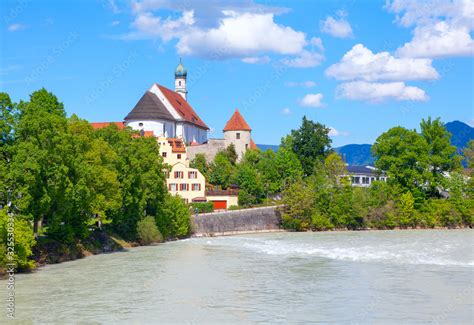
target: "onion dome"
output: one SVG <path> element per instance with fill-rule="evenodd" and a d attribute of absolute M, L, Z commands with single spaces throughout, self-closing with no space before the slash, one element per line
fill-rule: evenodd
<path fill-rule="evenodd" d="M 175 70 L 175 77 L 182 77 L 186 78 L 187 74 L 187 70 L 186 69 L 183 65 L 180 58 L 180 63 L 178 65 Z"/>

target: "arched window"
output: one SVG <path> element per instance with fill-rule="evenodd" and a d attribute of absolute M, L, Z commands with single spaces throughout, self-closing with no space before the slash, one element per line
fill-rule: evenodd
<path fill-rule="evenodd" d="M 178 85 L 181 86 L 181 81 L 178 81 Z"/>

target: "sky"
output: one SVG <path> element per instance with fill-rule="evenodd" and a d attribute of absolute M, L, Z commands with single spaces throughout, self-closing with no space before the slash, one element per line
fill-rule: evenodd
<path fill-rule="evenodd" d="M 474 1 L 356 0 L 314 1 L 214 1 L 131 0 L 61 1 L 3 0 L 0 12 L 0 91 L 8 93 L 14 101 L 26 100 L 32 92 L 43 87 L 57 96 L 64 104 L 68 115 L 75 114 L 92 122 L 122 120 L 154 82 L 174 89 L 174 70 L 181 59 L 188 72 L 188 101 L 211 129 L 209 138 L 222 137 L 222 128 L 237 107 L 253 130 L 252 137 L 258 144 L 279 144 L 281 138 L 300 125 L 304 115 L 331 128 L 333 147 L 353 143 L 373 143 L 380 134 L 394 126 L 417 128 L 422 118 L 439 117 L 445 122 L 457 120 L 473 125 L 474 25 Z"/>

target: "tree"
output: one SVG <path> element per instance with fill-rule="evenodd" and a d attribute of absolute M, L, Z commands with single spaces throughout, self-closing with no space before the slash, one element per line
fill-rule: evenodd
<path fill-rule="evenodd" d="M 324 162 L 326 171 L 329 178 L 336 184 L 340 182 L 343 178 L 342 176 L 348 174 L 347 171 L 345 164 L 342 158 L 338 153 L 334 152 L 331 152 L 326 158 Z"/>
<path fill-rule="evenodd" d="M 372 152 L 377 159 L 375 165 L 378 169 L 387 173 L 389 183 L 396 186 L 401 186 L 402 189 L 411 191 L 413 193 L 425 189 L 429 176 L 429 147 L 424 137 L 413 130 L 409 130 L 402 127 L 395 127 L 390 129 L 377 138 L 376 142 L 372 147 Z"/>
<path fill-rule="evenodd" d="M 430 116 L 427 120 L 423 119 L 420 124 L 421 130 L 421 134 L 427 142 L 428 148 L 428 164 L 431 175 L 428 192 L 432 196 L 438 196 L 446 173 L 460 169 L 461 165 L 461 157 L 456 154 L 456 147 L 451 145 L 450 139 L 451 135 L 446 129 L 443 122 L 439 118 L 432 120 Z"/>
<path fill-rule="evenodd" d="M 239 205 L 249 205 L 259 203 L 261 203 L 265 195 L 264 187 L 262 182 L 261 177 L 257 170 L 253 168 L 248 164 L 243 164 L 239 166 L 235 179 L 240 188 L 242 193 L 239 197 Z"/>
<path fill-rule="evenodd" d="M 200 154 L 196 154 L 196 155 L 192 161 L 190 163 L 190 167 L 193 168 L 198 169 L 203 175 L 206 179 L 209 178 L 209 170 L 210 168 L 206 160 L 206 158 L 204 154 L 198 153 Z"/>
<path fill-rule="evenodd" d="M 416 226 L 416 222 L 414 216 L 415 213 L 414 200 L 412 193 L 408 190 L 406 193 L 402 194 L 399 200 L 398 206 L 399 212 L 398 211 L 399 223 L 400 227 L 405 228 L 409 226 Z"/>
<path fill-rule="evenodd" d="M 292 146 L 292 150 L 295 152 L 299 159 L 303 168 L 305 175 L 309 175 L 313 172 L 315 161 L 322 161 L 331 151 L 331 140 L 328 136 L 330 129 L 320 123 L 309 120 L 304 116 L 302 120 L 302 124 L 299 129 L 291 131 L 292 140 L 290 140 Z"/>
<path fill-rule="evenodd" d="M 284 205 L 282 213 L 282 217 L 283 227 L 287 229 L 300 230 L 306 230 L 310 227 L 313 214 L 314 194 L 312 189 L 304 180 L 299 180 L 289 185 L 283 192 L 283 203 Z"/>
<path fill-rule="evenodd" d="M 190 220 L 190 213 L 189 209 L 180 196 L 167 194 L 162 207 L 156 217 L 156 222 L 161 233 L 163 234 L 164 238 L 183 238 L 189 235 L 191 229 Z"/>
<path fill-rule="evenodd" d="M 7 179 L 8 171 L 8 167 L 12 157 L 12 147 L 14 139 L 14 130 L 16 122 L 16 105 L 11 101 L 10 96 L 6 93 L 0 93 L 0 206 L 6 206 L 8 202 L 8 184 L 7 186 L 8 178 Z"/>
<path fill-rule="evenodd" d="M 234 165 L 236 164 L 238 157 L 235 147 L 233 143 L 232 143 L 227 146 L 227 147 L 223 152 L 226 157 L 231 164 Z"/>
<path fill-rule="evenodd" d="M 141 244 L 148 245 L 152 243 L 156 243 L 163 242 L 163 237 L 157 227 L 155 222 L 155 218 L 151 216 L 148 216 L 141 220 L 137 224 L 137 233 L 140 240 Z"/>
<path fill-rule="evenodd" d="M 470 140 L 468 143 L 467 147 L 463 150 L 464 159 L 465 159 L 467 167 L 473 169 L 474 167 L 474 140 Z"/>
<path fill-rule="evenodd" d="M 234 168 L 232 164 L 229 160 L 227 156 L 224 152 L 220 152 L 216 154 L 213 162 L 210 167 L 209 182 L 214 185 L 220 186 L 221 188 L 226 189 L 230 185 L 232 177 L 234 172 Z"/>

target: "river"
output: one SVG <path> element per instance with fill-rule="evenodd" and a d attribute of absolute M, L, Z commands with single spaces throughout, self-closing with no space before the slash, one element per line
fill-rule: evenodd
<path fill-rule="evenodd" d="M 99 255 L 61 264 L 47 266 L 32 274 L 20 274 L 16 276 L 16 320 L 24 324 L 122 324 L 281 323 L 378 323 L 391 324 L 410 323 L 473 324 L 474 230 L 410 230 L 403 231 L 326 232 L 316 233 L 275 233 L 207 238 L 195 238 L 148 247 L 135 248 L 124 252 Z"/>

